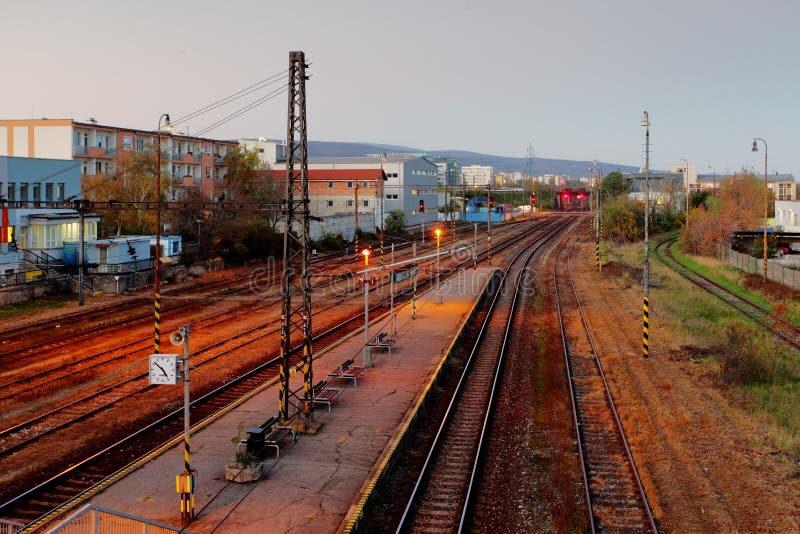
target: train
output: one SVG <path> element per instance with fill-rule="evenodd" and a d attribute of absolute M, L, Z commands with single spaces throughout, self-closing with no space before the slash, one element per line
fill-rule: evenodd
<path fill-rule="evenodd" d="M 576 212 L 585 211 L 591 211 L 590 193 L 585 188 L 563 188 L 554 195 L 554 204 L 553 209 L 557 211 L 572 211 Z"/>

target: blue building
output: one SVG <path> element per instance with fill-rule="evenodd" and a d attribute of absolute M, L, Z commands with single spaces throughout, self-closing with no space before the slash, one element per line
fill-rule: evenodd
<path fill-rule="evenodd" d="M 2 228 L 0 232 L 0 274 L 4 275 L 19 272 L 39 269 L 43 259 L 61 260 L 63 256 L 63 243 L 77 241 L 79 234 L 79 216 L 75 210 L 46 208 L 46 202 L 60 202 L 81 196 L 81 179 L 79 163 L 69 160 L 15 157 L 0 156 L 0 201 L 22 201 L 32 203 L 27 208 L 12 208 L 2 205 Z M 85 240 L 97 239 L 97 226 L 100 216 L 96 214 L 85 214 L 84 221 Z"/>

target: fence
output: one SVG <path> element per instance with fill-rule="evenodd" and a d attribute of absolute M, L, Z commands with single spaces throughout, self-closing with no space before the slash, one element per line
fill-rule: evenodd
<path fill-rule="evenodd" d="M 95 505 L 86 505 L 82 509 L 55 528 L 49 533 L 70 534 L 100 534 L 104 533 L 125 534 L 167 534 L 177 532 L 191 533 L 187 530 L 151 520 L 141 518 Z"/>
<path fill-rule="evenodd" d="M 763 275 L 764 258 L 755 258 L 755 257 L 724 247 L 720 247 L 717 252 L 717 256 L 723 261 L 745 272 L 754 274 Z M 778 260 L 774 260 L 767 263 L 767 279 L 783 284 L 795 290 L 800 290 L 800 271 L 796 268 L 785 267 L 777 263 Z"/>
<path fill-rule="evenodd" d="M 24 524 L 2 519 L 0 519 L 0 534 L 15 534 L 21 530 L 25 526 Z"/>

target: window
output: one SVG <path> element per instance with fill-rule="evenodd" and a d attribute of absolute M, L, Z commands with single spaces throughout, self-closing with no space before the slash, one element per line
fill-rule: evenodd
<path fill-rule="evenodd" d="M 209 155 L 211 154 L 212 150 L 212 146 L 210 145 L 206 145 L 205 150 L 206 154 Z"/>
<path fill-rule="evenodd" d="M 349 208 L 353 207 L 354 205 L 354 200 L 350 199 L 349 198 L 346 202 L 346 206 Z"/>
<path fill-rule="evenodd" d="M 27 183 L 20 183 L 19 198 L 20 201 L 27 201 L 29 200 L 28 193 L 29 184 Z"/>
<path fill-rule="evenodd" d="M 333 208 L 333 200 L 327 200 L 327 207 L 331 208 L 332 206 Z"/>
<path fill-rule="evenodd" d="M 15 183 L 11 182 L 10 181 L 7 185 L 7 199 L 10 201 L 16 201 Z"/>
<path fill-rule="evenodd" d="M 54 186 L 52 183 L 49 183 L 45 184 L 45 200 L 49 202 L 53 202 L 53 194 Z"/>
<path fill-rule="evenodd" d="M 334 185 L 333 181 L 328 181 L 327 183 L 327 187 L 330 189 L 331 189 L 335 186 Z"/>
<path fill-rule="evenodd" d="M 398 199 L 398 194 L 387 194 L 386 197 L 386 199 Z"/>
<path fill-rule="evenodd" d="M 102 162 L 100 161 L 96 161 L 95 165 L 96 169 L 95 167 L 96 174 L 102 174 Z"/>
<path fill-rule="evenodd" d="M 347 188 L 353 188 L 354 184 L 353 181 L 348 181 L 347 184 Z"/>
<path fill-rule="evenodd" d="M 369 186 L 369 185 L 368 181 L 363 181 L 362 185 L 364 188 L 368 188 Z"/>
<path fill-rule="evenodd" d="M 411 191 L 411 195 L 417 195 L 419 194 L 419 190 L 415 189 L 412 189 Z"/>
<path fill-rule="evenodd" d="M 363 200 L 362 202 L 362 206 L 364 207 L 368 207 L 369 205 L 369 201 L 367 200 Z"/>
<path fill-rule="evenodd" d="M 55 200 L 58 201 L 64 201 L 65 197 L 65 184 L 63 183 L 58 183 L 56 189 L 56 196 Z"/>
<path fill-rule="evenodd" d="M 41 184 L 35 183 L 33 185 L 33 201 L 41 201 Z"/>
<path fill-rule="evenodd" d="M 264 153 L 264 149 L 263 148 L 259 148 L 258 151 L 261 155 L 262 154 Z"/>
<path fill-rule="evenodd" d="M 140 152 L 144 150 L 144 139 L 142 138 L 137 137 L 135 140 L 135 150 L 139 152 Z"/>
<path fill-rule="evenodd" d="M 132 137 L 130 136 L 123 136 L 123 149 L 126 150 L 130 151 L 132 147 Z"/>
<path fill-rule="evenodd" d="M 205 169 L 205 174 L 206 178 L 211 178 L 211 174 L 212 168 L 209 166 L 208 165 Z"/>

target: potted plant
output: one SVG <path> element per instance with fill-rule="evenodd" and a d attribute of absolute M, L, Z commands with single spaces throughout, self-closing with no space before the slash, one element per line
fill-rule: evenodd
<path fill-rule="evenodd" d="M 263 462 L 258 456 L 246 451 L 238 451 L 227 465 L 225 471 L 227 480 L 238 482 L 247 482 L 259 480 L 263 474 Z"/>

